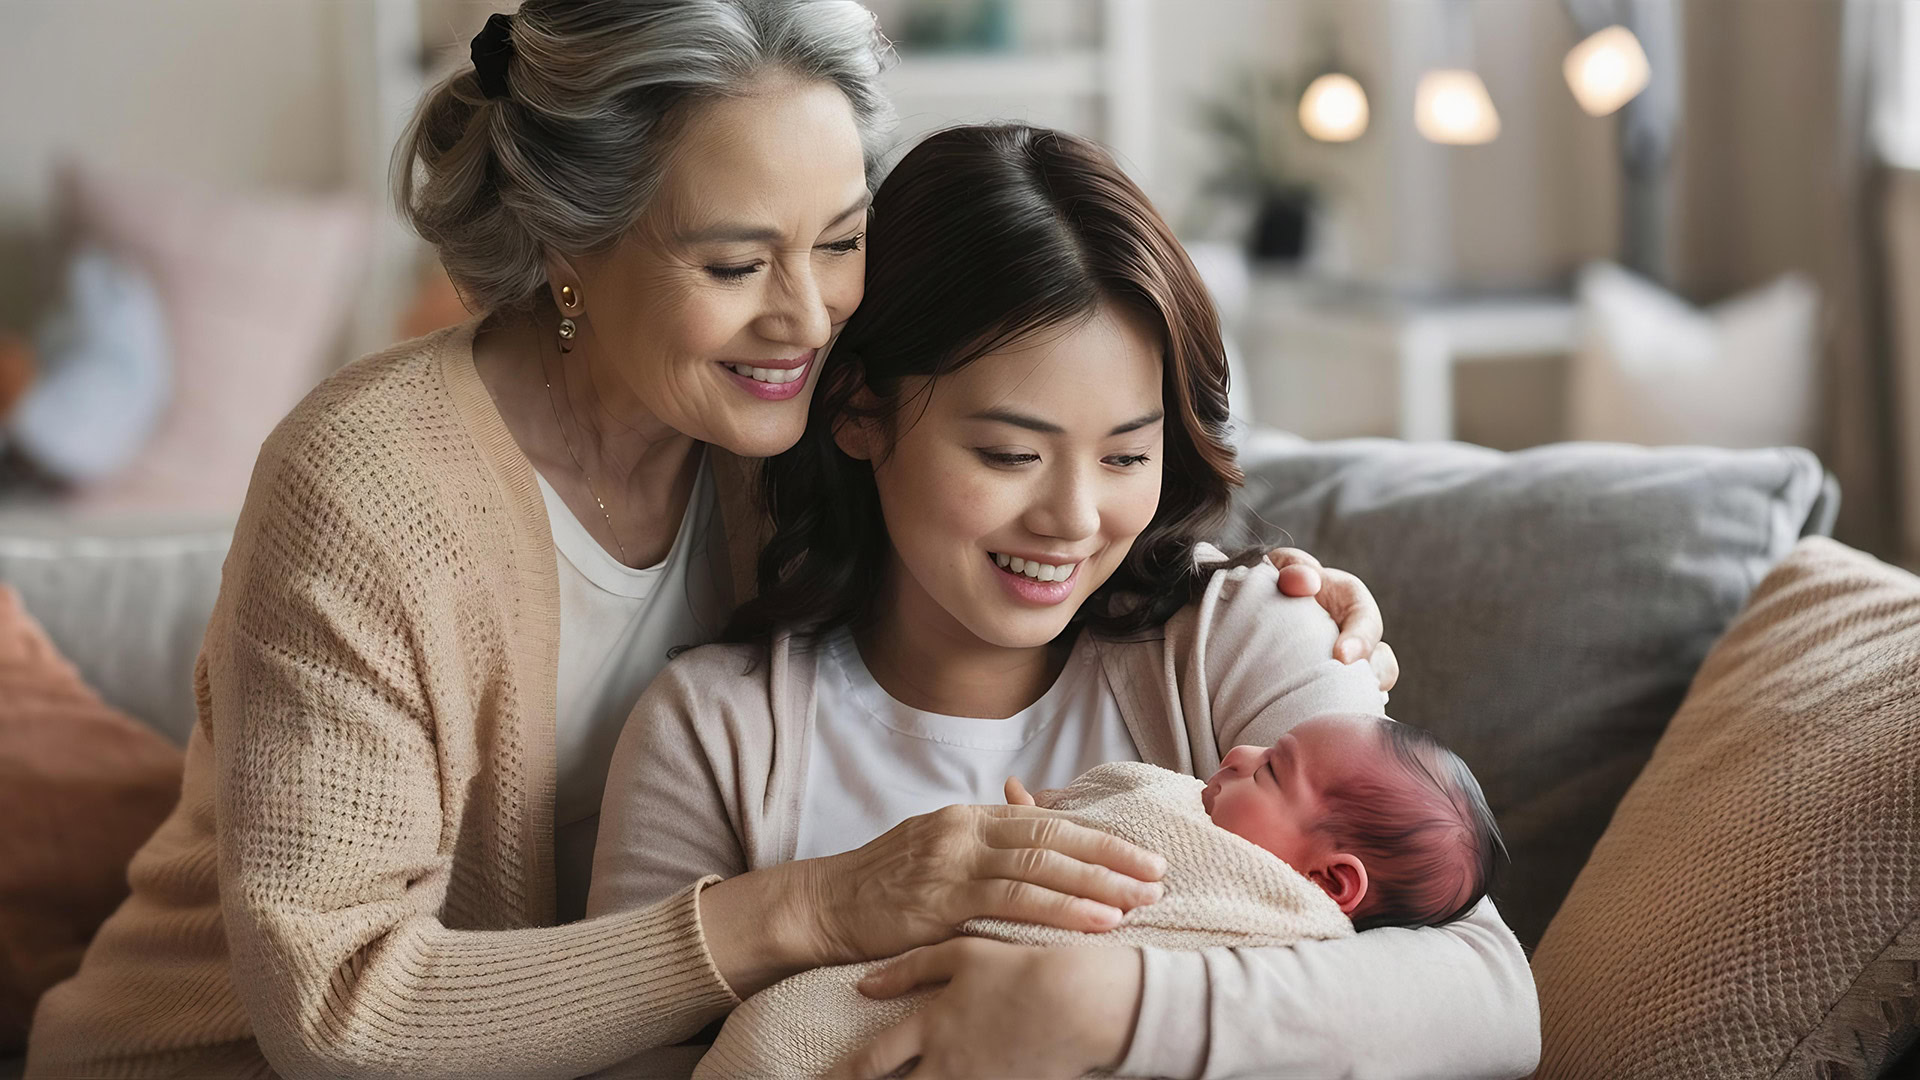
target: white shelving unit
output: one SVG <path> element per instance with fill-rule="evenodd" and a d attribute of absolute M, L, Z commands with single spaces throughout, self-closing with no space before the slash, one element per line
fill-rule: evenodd
<path fill-rule="evenodd" d="M 1250 285 L 1246 330 L 1255 419 L 1319 439 L 1389 434 L 1415 442 L 1455 438 L 1455 373 L 1462 364 L 1527 360 L 1568 355 L 1578 347 L 1576 306 L 1566 296 L 1546 293 L 1410 298 L 1377 288 L 1320 281 L 1289 272 L 1255 272 Z"/>
<path fill-rule="evenodd" d="M 357 0 L 335 6 L 339 29 L 345 116 L 349 118 L 346 168 L 349 186 L 362 194 L 375 214 L 371 265 L 358 293 L 347 356 L 358 356 L 385 346 L 416 289 L 423 250 L 422 243 L 400 219 L 393 205 L 390 186 L 390 158 L 427 83 L 420 65 L 422 42 L 420 14 L 414 0 Z"/>
<path fill-rule="evenodd" d="M 962 101 L 983 96 L 1098 96 L 1103 90 L 1104 55 L 1091 48 L 1032 54 L 903 53 L 900 65 L 888 73 L 888 86 L 897 97 L 931 101 L 945 98 Z"/>
<path fill-rule="evenodd" d="M 900 117 L 896 154 L 902 153 L 924 134 L 954 124 L 1001 119 L 1020 120 L 1064 128 L 1097 140 L 1113 151 L 1137 182 L 1147 185 L 1153 157 L 1152 132 L 1151 0 L 1081 0 L 1097 10 L 1097 40 L 1087 45 L 1002 53 L 920 52 L 904 48 L 886 80 Z M 1075 0 L 1025 0 L 1029 3 L 1067 3 Z"/>

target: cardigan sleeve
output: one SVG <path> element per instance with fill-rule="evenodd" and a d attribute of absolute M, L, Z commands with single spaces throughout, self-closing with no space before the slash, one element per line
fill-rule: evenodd
<path fill-rule="evenodd" d="M 753 681 L 750 671 L 766 672 L 765 660 L 751 661 L 744 646 L 704 646 L 674 659 L 652 682 L 631 713 L 614 750 L 603 795 L 587 911 L 590 916 L 643 908 L 677 894 L 690 882 L 713 874 L 726 879 L 750 870 L 743 823 L 738 821 L 726 793 L 743 785 L 739 730 L 748 725 L 770 742 L 771 713 L 766 692 L 726 693 L 725 687 Z"/>
<path fill-rule="evenodd" d="M 1332 657 L 1339 628 L 1315 599 L 1280 595 L 1277 569 L 1264 563 L 1217 572 L 1200 602 L 1179 613 L 1183 625 L 1169 634 L 1168 647 L 1189 653 L 1177 660 L 1194 692 L 1187 694 L 1187 709 L 1210 715 L 1217 750 L 1221 753 L 1238 744 L 1269 744 L 1302 720 L 1332 712 L 1383 715 L 1386 699 L 1370 666 L 1364 661 L 1343 664 Z"/>
<path fill-rule="evenodd" d="M 454 632 L 461 591 L 430 568 L 403 563 L 381 536 L 430 526 L 389 517 L 397 500 L 374 502 L 329 484 L 319 468 L 302 469 L 269 441 L 226 567 L 222 599 L 208 633 L 200 691 L 216 750 L 219 890 L 234 979 L 260 1047 L 277 1072 L 289 1076 L 365 1077 L 422 1074 L 481 1076 L 576 1075 L 693 1033 L 734 1004 L 700 936 L 696 882 L 646 908 L 558 927 L 451 929 L 441 921 L 464 819 L 489 810 L 442 786 L 445 762 L 477 751 L 435 726 L 444 710 L 477 707 L 460 672 L 423 676 L 429 661 L 461 662 L 432 645 Z"/>
<path fill-rule="evenodd" d="M 1521 1077 L 1534 1070 L 1540 1046 L 1538 1003 L 1525 952 L 1490 901 L 1484 900 L 1467 918 L 1440 928 L 1377 928 L 1343 939 L 1269 948 L 1224 948 L 1183 952 L 1144 948 L 1142 998 L 1133 1041 L 1117 1074 L 1131 1076 L 1214 1077 L 1248 1074 L 1366 1078 Z M 1183 683 L 1202 686 L 1221 753 L 1235 744 L 1269 742 L 1301 720 L 1331 711 L 1381 713 L 1384 700 L 1366 663 L 1343 665 L 1330 659 L 1338 628 L 1315 602 L 1278 596 L 1275 570 L 1263 564 L 1219 573 L 1201 603 L 1181 614 L 1186 624 L 1170 628 L 1169 648 L 1186 650 Z"/>

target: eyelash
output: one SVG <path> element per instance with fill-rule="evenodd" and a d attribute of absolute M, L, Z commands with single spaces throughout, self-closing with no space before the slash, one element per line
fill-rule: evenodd
<path fill-rule="evenodd" d="M 764 264 L 758 262 L 745 266 L 731 267 L 707 266 L 706 270 L 712 277 L 725 282 L 737 282 L 742 280 L 761 269 Z M 846 239 L 821 246 L 832 255 L 846 255 L 860 250 L 863 245 L 865 234 L 860 233 Z"/>
<path fill-rule="evenodd" d="M 1039 460 L 1039 455 L 1011 453 L 1003 453 L 986 450 L 976 451 L 987 463 L 1002 467 L 1014 467 Z M 1152 459 L 1146 454 L 1134 454 L 1132 455 L 1119 455 L 1106 460 L 1123 468 L 1144 465 Z"/>

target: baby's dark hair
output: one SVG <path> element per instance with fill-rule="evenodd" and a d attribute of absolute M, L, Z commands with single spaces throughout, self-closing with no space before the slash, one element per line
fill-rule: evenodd
<path fill-rule="evenodd" d="M 1422 729 L 1378 717 L 1378 732 L 1398 777 L 1358 770 L 1323 792 L 1330 809 L 1314 827 L 1333 842 L 1336 850 L 1357 855 L 1367 867 L 1368 893 L 1352 916 L 1356 931 L 1382 926 L 1419 927 L 1444 925 L 1466 916 L 1488 892 L 1498 856 L 1506 854 L 1498 827 L 1479 784 L 1463 760 Z"/>

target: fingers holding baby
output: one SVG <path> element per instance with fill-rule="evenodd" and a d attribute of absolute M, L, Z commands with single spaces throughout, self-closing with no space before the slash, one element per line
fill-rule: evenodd
<path fill-rule="evenodd" d="M 918 949 L 871 973 L 859 985 L 860 992 L 874 998 L 892 998 L 929 985 L 943 988 L 930 1003 L 840 1061 L 828 1075 L 837 1080 L 866 1080 L 908 1072 L 917 1080 L 975 1077 L 1069 1078 L 1119 1065 L 1130 1039 L 1142 975 L 1138 951 L 1124 948 L 1022 946 L 983 938 L 957 938 L 941 944 Z M 982 1031 L 995 1033 L 992 1039 L 979 1038 Z"/>
<path fill-rule="evenodd" d="M 910 818 L 863 847 L 827 860 L 821 877 L 834 930 L 835 952 L 849 960 L 894 955 L 914 947 L 944 940 L 970 918 L 999 918 L 1085 932 L 1101 932 L 1119 924 L 1127 911 L 1157 901 L 1166 864 L 1160 856 L 1110 834 L 1071 821 L 1063 814 L 1034 806 L 1030 799 L 1022 806 L 953 806 Z"/>

